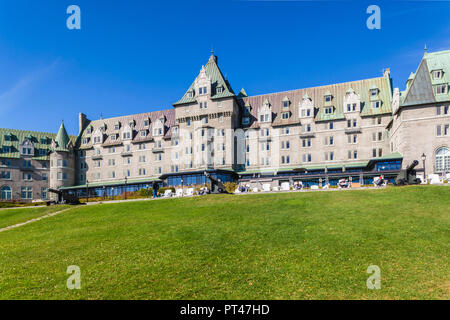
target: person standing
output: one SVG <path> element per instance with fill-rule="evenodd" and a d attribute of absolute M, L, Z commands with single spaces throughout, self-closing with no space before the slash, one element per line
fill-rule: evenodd
<path fill-rule="evenodd" d="M 152 188 L 153 198 L 157 198 L 159 187 L 159 185 L 155 180 L 152 185 Z"/>

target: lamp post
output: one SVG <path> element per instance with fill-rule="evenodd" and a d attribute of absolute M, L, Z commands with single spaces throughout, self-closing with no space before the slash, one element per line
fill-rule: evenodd
<path fill-rule="evenodd" d="M 124 200 L 127 200 L 127 177 L 125 177 L 125 191 Z"/>
<path fill-rule="evenodd" d="M 89 182 L 90 181 L 86 180 L 86 203 L 88 203 L 89 194 L 88 187 Z"/>
<path fill-rule="evenodd" d="M 424 182 L 426 182 L 426 166 L 425 168 L 426 155 L 423 153 L 421 157 L 421 158 L 423 162 L 424 179 Z"/>
<path fill-rule="evenodd" d="M 114 200 L 114 187 L 112 187 L 112 200 Z"/>
<path fill-rule="evenodd" d="M 147 199 L 149 196 L 149 186 L 147 183 L 146 187 L 147 191 Z"/>
<path fill-rule="evenodd" d="M 182 192 L 181 196 L 183 196 L 183 178 L 181 178 L 181 186 Z"/>
<path fill-rule="evenodd" d="M 107 187 L 103 186 L 103 199 L 106 200 L 106 188 Z"/>

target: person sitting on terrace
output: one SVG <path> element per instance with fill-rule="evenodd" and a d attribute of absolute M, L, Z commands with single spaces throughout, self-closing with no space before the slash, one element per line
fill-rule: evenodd
<path fill-rule="evenodd" d="M 339 188 L 348 188 L 350 185 L 348 181 L 349 180 L 344 179 L 340 179 L 338 183 Z"/>

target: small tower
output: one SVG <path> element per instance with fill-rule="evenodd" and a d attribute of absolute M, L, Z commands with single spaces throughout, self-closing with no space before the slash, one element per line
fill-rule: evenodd
<path fill-rule="evenodd" d="M 50 157 L 50 188 L 55 189 L 74 185 L 75 179 L 75 163 L 74 146 L 68 135 L 63 123 L 63 121 L 56 136 L 52 141 Z M 50 192 L 50 196 L 54 201 L 57 196 Z"/>

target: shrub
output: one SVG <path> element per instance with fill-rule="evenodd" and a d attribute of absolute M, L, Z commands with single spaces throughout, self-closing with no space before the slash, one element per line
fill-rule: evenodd
<path fill-rule="evenodd" d="M 152 195 L 152 190 L 153 190 L 152 188 L 144 189 L 145 188 L 141 189 L 136 193 L 139 193 L 139 196 L 143 197 L 147 197 L 148 195 Z"/>
<path fill-rule="evenodd" d="M 237 188 L 237 183 L 233 182 L 225 182 L 224 184 L 226 192 L 231 194 L 234 193 Z"/>

